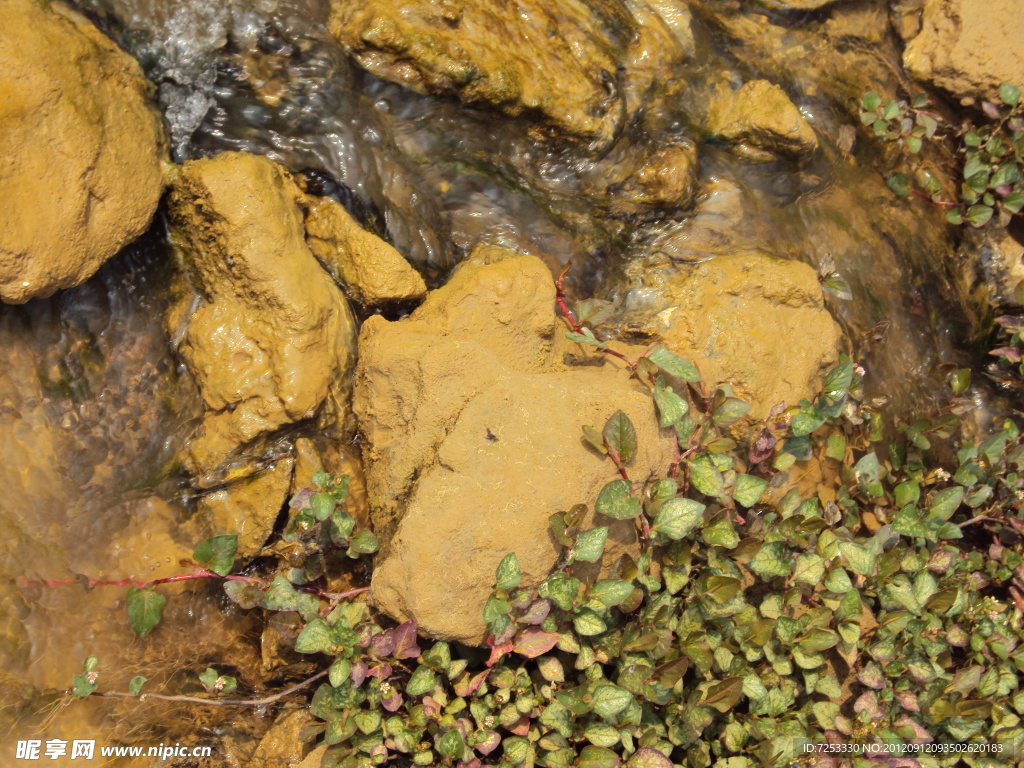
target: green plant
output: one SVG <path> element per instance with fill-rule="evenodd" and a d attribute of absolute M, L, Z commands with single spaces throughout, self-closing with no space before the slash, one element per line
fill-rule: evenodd
<path fill-rule="evenodd" d="M 914 175 L 920 189 L 914 188 L 905 173 L 895 173 L 886 180 L 890 188 L 901 197 L 914 195 L 948 207 L 947 220 L 954 225 L 968 224 L 976 228 L 983 227 L 995 218 L 1005 224 L 1009 216 L 1020 212 L 1024 206 L 1024 191 L 1022 171 L 1024 164 L 1024 108 L 1021 104 L 1021 91 L 1015 86 L 1005 82 L 1000 89 L 1000 103 L 984 101 L 981 109 L 990 122 L 977 126 L 968 121 L 955 134 L 959 151 L 964 155 L 957 202 L 942 201 L 940 184 L 936 177 L 922 165 Z M 936 138 L 941 121 L 937 115 L 924 109 L 928 104 L 927 95 L 919 94 L 910 102 L 891 100 L 884 103 L 877 93 L 869 92 L 861 100 L 860 113 L 862 123 L 871 125 L 876 136 L 884 140 L 898 143 L 914 155 L 921 151 L 924 140 Z"/>
<path fill-rule="evenodd" d="M 703 385 L 691 363 L 656 345 L 634 359 L 600 338 L 597 324 L 606 305 L 591 300 L 569 309 L 559 279 L 557 298 L 570 326 L 569 337 L 618 357 L 650 392 L 661 427 L 674 438 L 675 454 L 661 477 L 632 478 L 629 467 L 637 451 L 636 429 L 621 410 L 600 428 L 583 427 L 583 441 L 610 462 L 609 481 L 592 502 L 598 521 L 632 520 L 637 533 L 636 550 L 608 563 L 593 583 L 579 578 L 577 564 L 603 562 L 609 525 L 583 525 L 590 517 L 584 503 L 550 515 L 550 532 L 562 548 L 556 567 L 538 583 L 525 583 L 514 552 L 501 559 L 484 613 L 489 655 L 417 637 L 414 620 L 394 626 L 346 593 L 331 593 L 314 586 L 334 561 L 359 556 L 377 547 L 342 510 L 347 481 L 318 474 L 315 488 L 296 495 L 284 536 L 296 553 L 274 578 L 233 575 L 234 538 L 217 536 L 196 548 L 194 578 L 221 578 L 229 597 L 243 607 L 289 613 L 298 629 L 294 650 L 322 660 L 321 672 L 259 701 L 141 694 L 143 678 L 132 680 L 131 691 L 102 693 L 206 703 L 271 704 L 318 682 L 309 709 L 321 724 L 309 732 L 326 746 L 323 768 L 381 765 L 626 768 L 748 768 L 809 763 L 822 748 L 860 768 L 904 754 L 923 767 L 1002 764 L 1024 756 L 1024 571 L 1023 560 L 1024 441 L 1010 420 L 988 439 L 963 442 L 947 469 L 935 456 L 959 436 L 970 372 L 950 373 L 951 401 L 937 415 L 885 416 L 886 398 L 865 395 L 862 370 L 845 357 L 827 374 L 819 397 L 773 408 L 742 449 L 729 430 L 749 421 L 749 408 L 726 386 Z M 780 487 L 796 462 L 809 462 L 837 479 L 806 490 Z M 73 684 L 76 696 L 97 695 L 97 661 L 91 657 Z M 140 635 L 153 630 L 157 602 L 148 597 L 131 619 Z M 206 690 L 224 692 L 238 682 L 209 668 L 199 676 Z M 151 584 L 135 585 L 141 595 L 154 594 Z"/>

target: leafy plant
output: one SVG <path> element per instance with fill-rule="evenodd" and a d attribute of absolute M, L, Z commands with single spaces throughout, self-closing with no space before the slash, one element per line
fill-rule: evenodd
<path fill-rule="evenodd" d="M 624 411 L 613 412 L 602 427 L 584 426 L 584 443 L 609 461 L 609 480 L 595 498 L 550 515 L 550 533 L 562 549 L 556 565 L 538 584 L 525 579 L 514 552 L 500 560 L 484 610 L 489 654 L 418 638 L 414 620 L 395 626 L 346 593 L 329 593 L 316 585 L 332 565 L 377 548 L 342 509 L 347 480 L 318 474 L 314 487 L 295 496 L 284 536 L 296 552 L 274 578 L 233 575 L 233 537 L 215 537 L 196 548 L 194 577 L 222 579 L 228 596 L 241 606 L 288 614 L 297 628 L 295 650 L 322 662 L 321 672 L 267 699 L 211 702 L 267 705 L 318 682 L 308 706 L 320 723 L 307 734 L 326 746 L 323 768 L 381 765 L 626 768 L 745 768 L 791 765 L 804 759 L 804 744 L 829 745 L 858 768 L 935 743 L 935 752 L 907 754 L 924 767 L 951 765 L 967 747 L 971 766 L 995 764 L 1024 756 L 1024 565 L 1024 441 L 1010 420 L 988 439 L 963 442 L 948 469 L 937 462 L 935 447 L 960 437 L 959 419 L 970 407 L 968 370 L 950 373 L 950 402 L 938 413 L 885 418 L 886 398 L 865 395 L 862 370 L 845 357 L 828 373 L 817 398 L 774 408 L 741 448 L 729 430 L 749 417 L 749 409 L 727 385 L 704 385 L 692 363 L 656 345 L 634 359 L 600 339 L 594 324 L 606 307 L 593 302 L 569 310 L 559 282 L 557 295 L 575 340 L 620 358 L 649 390 L 660 425 L 675 441 L 674 457 L 660 477 L 632 478 L 629 467 L 638 450 L 636 429 Z M 839 479 L 806 491 L 786 486 L 788 470 L 801 461 L 816 463 Z M 614 562 L 603 562 L 612 520 L 632 520 L 638 545 Z M 92 656 L 74 682 L 75 696 L 96 695 L 98 662 Z M 207 691 L 225 693 L 238 682 L 210 668 L 198 676 Z M 132 621 L 140 635 L 153 630 L 153 597 L 146 597 Z M 578 563 L 602 563 L 601 576 L 592 582 L 581 579 Z M 127 696 L 179 697 L 140 693 L 144 679 L 135 679 Z M 1006 349 L 1019 349 L 1020 327 L 1007 325 L 1014 334 Z M 151 583 L 134 587 L 153 595 Z"/>
<path fill-rule="evenodd" d="M 904 172 L 893 174 L 887 181 L 890 188 L 901 197 L 915 195 L 949 207 L 946 220 L 955 225 L 967 224 L 976 228 L 984 227 L 995 218 L 1002 221 L 1024 209 L 1024 191 L 1022 171 L 1024 164 L 1024 108 L 1021 103 L 1021 91 L 1015 86 L 1005 82 L 1000 89 L 999 103 L 984 101 L 981 110 L 991 122 L 977 126 L 968 122 L 955 134 L 959 150 L 964 156 L 958 201 L 942 201 L 939 180 L 923 167 L 917 169 L 916 177 L 920 190 L 914 187 Z M 868 92 L 861 101 L 860 114 L 863 124 L 872 126 L 875 135 L 884 140 L 898 143 L 914 155 L 920 152 L 924 141 L 936 137 L 941 121 L 937 115 L 924 109 L 928 104 L 927 95 L 919 94 L 910 102 L 891 100 L 885 103 L 875 92 Z"/>

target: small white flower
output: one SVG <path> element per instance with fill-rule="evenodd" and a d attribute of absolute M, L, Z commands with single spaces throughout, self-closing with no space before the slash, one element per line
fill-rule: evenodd
<path fill-rule="evenodd" d="M 489 715 L 489 716 L 485 717 L 483 723 L 484 727 L 490 729 L 494 724 L 494 717 Z"/>
<path fill-rule="evenodd" d="M 949 473 L 943 469 L 939 468 L 934 473 L 937 478 L 941 480 L 947 480 L 951 477 Z"/>
<path fill-rule="evenodd" d="M 87 674 L 86 677 L 87 681 L 91 684 L 95 684 L 98 679 L 98 674 L 95 670 Z"/>
<path fill-rule="evenodd" d="M 223 690 L 225 685 L 225 681 L 223 677 L 218 677 L 213 686 L 214 690 L 219 691 Z"/>
<path fill-rule="evenodd" d="M 854 372 L 861 376 L 864 376 L 866 372 L 862 366 L 858 364 L 854 364 L 853 368 Z"/>
<path fill-rule="evenodd" d="M 385 681 L 380 684 L 380 691 L 382 695 L 387 696 L 389 695 L 391 690 L 391 686 L 389 682 Z"/>

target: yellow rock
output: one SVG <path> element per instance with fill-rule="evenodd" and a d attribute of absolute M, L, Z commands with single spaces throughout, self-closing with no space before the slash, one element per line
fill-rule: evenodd
<path fill-rule="evenodd" d="M 201 430 L 189 444 L 190 469 L 199 474 L 218 467 L 240 447 L 287 424 L 315 416 L 325 400 L 347 405 L 350 390 L 349 377 L 354 361 L 356 325 L 344 295 L 314 257 L 303 237 L 302 193 L 279 165 L 266 158 L 234 152 L 183 164 L 170 196 L 171 237 L 181 250 L 191 281 L 207 302 L 190 317 L 179 351 L 198 384 L 207 410 Z"/>
<path fill-rule="evenodd" d="M 147 229 L 164 188 L 163 163 L 167 153 L 161 117 L 151 104 L 151 88 L 136 62 L 80 15 L 61 4 L 27 0 L 3 0 L 0 8 L 0 201 L 0 301 L 19 304 L 84 282 L 108 259 Z"/>
<path fill-rule="evenodd" d="M 307 242 L 313 253 L 335 278 L 344 285 L 354 299 L 365 306 L 374 307 L 395 303 L 420 301 L 426 294 L 426 286 L 422 278 L 394 248 L 382 239 L 361 228 L 341 205 L 331 198 L 309 196 L 305 202 L 306 215 L 305 222 Z"/>
<path fill-rule="evenodd" d="M 817 140 L 813 130 L 782 88 L 764 80 L 753 80 L 746 83 L 736 92 L 721 89 L 709 112 L 707 126 L 710 132 L 737 146 L 739 151 L 755 158 L 770 158 L 772 153 L 795 157 L 808 155 L 817 148 Z"/>

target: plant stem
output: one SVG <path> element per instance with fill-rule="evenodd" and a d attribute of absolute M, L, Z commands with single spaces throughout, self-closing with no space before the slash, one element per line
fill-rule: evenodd
<path fill-rule="evenodd" d="M 564 280 L 573 263 L 570 258 L 565 267 L 555 282 L 556 290 L 556 300 L 559 308 L 564 318 L 574 333 L 582 333 L 582 327 L 578 322 L 574 313 L 567 303 L 564 291 Z M 598 347 L 599 351 L 622 360 L 629 366 L 631 373 L 636 371 L 639 361 L 632 358 L 618 351 L 605 346 L 606 347 Z"/>
<path fill-rule="evenodd" d="M 265 706 L 276 702 L 324 677 L 329 673 L 329 669 L 325 669 L 309 678 L 278 693 L 261 699 L 240 700 L 218 699 L 211 699 L 189 696 L 153 694 L 142 694 L 138 696 L 127 692 L 111 691 L 95 695 L 106 697 L 149 699 L 164 701 L 190 703 L 218 706 Z"/>
<path fill-rule="evenodd" d="M 937 201 L 933 200 L 928 196 L 916 189 L 911 189 L 910 193 L 915 196 L 925 200 L 932 204 L 942 206 L 950 206 L 955 207 L 960 205 L 960 203 L 948 201 Z"/>

